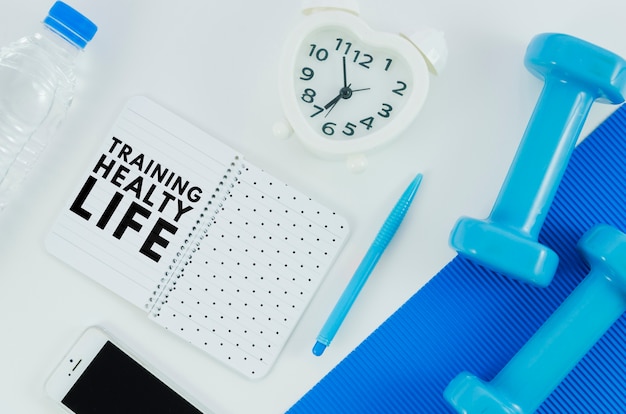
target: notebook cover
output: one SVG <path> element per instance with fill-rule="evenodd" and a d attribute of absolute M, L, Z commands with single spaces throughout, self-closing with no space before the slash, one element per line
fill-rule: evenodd
<path fill-rule="evenodd" d="M 540 242 L 554 249 L 561 261 L 551 284 L 546 288 L 538 288 L 504 277 L 457 256 L 300 400 L 290 409 L 290 413 L 402 412 L 427 413 L 455 412 L 442 397 L 445 387 L 460 371 L 468 371 L 486 381 L 491 380 L 525 343 L 587 274 L 589 269 L 576 250 L 576 245 L 581 236 L 596 224 L 603 223 L 611 225 L 622 231 L 626 231 L 626 107 L 622 106 L 584 140 L 574 152 L 539 237 Z M 538 412 L 548 413 L 601 412 L 625 412 L 626 402 L 626 318 L 619 319 L 539 408 Z"/>

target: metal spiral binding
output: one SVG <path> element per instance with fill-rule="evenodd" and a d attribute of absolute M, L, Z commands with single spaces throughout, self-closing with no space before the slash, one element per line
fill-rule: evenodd
<path fill-rule="evenodd" d="M 235 185 L 239 180 L 238 176 L 242 174 L 243 164 L 236 166 L 241 157 L 236 156 L 218 184 L 203 210 L 169 265 L 166 272 L 159 282 L 145 306 L 149 314 L 155 317 L 159 315 L 163 306 L 167 304 L 170 294 L 176 289 L 176 285 L 179 279 L 184 276 L 185 267 L 189 264 L 191 258 L 200 248 L 201 242 L 207 237 L 209 230 Z"/>

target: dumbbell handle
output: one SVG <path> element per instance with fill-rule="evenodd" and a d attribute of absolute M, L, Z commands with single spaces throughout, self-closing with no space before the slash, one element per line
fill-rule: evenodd
<path fill-rule="evenodd" d="M 492 386 L 502 390 L 510 400 L 523 407 L 523 413 L 533 413 L 583 357 L 626 310 L 626 299 L 622 291 L 602 272 L 593 270 L 509 362 L 491 382 Z"/>
<path fill-rule="evenodd" d="M 547 79 L 541 94 L 504 183 L 489 218 L 495 223 L 506 223 L 507 227 L 513 228 L 532 238 L 537 238 L 551 203 L 590 108 L 597 97 L 585 91 L 582 86 L 571 82 L 565 82 L 555 79 Z"/>
<path fill-rule="evenodd" d="M 626 93 L 626 61 L 617 55 L 582 40 L 563 34 L 545 33 L 535 37 L 528 46 L 524 63 L 531 73 L 544 79 L 544 88 L 529 122 L 507 176 L 489 216 L 485 221 L 461 217 L 450 234 L 450 244 L 462 255 L 507 276 L 539 286 L 545 287 L 550 283 L 558 265 L 558 256 L 552 249 L 538 242 L 538 237 L 559 184 L 593 101 L 597 99 L 610 103 L 623 103 Z"/>

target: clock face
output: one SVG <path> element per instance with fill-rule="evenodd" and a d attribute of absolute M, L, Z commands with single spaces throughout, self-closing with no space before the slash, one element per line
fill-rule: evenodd
<path fill-rule="evenodd" d="M 303 114 L 308 116 L 308 122 L 317 133 L 330 139 L 341 140 L 360 138 L 380 129 L 394 119 L 406 103 L 406 97 L 415 86 L 406 60 L 389 49 L 373 47 L 366 44 L 349 31 L 338 27 L 330 27 L 316 31 L 305 38 L 296 60 L 294 78 L 294 89 L 297 95 L 299 107 Z"/>
<path fill-rule="evenodd" d="M 346 154 L 366 151 L 388 141 L 400 133 L 413 119 L 420 109 L 427 93 L 429 80 L 427 67 L 421 53 L 406 40 L 397 35 L 374 32 L 357 18 L 345 13 L 321 13 L 322 17 L 309 24 L 308 30 L 303 30 L 294 48 L 290 69 L 286 75 L 288 84 L 284 91 L 283 102 L 295 131 L 306 144 L 319 152 Z"/>

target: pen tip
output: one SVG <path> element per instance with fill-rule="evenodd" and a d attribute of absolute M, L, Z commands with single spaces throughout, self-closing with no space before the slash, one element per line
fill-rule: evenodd
<path fill-rule="evenodd" d="M 416 185 L 416 186 L 420 184 L 422 180 L 424 174 L 418 173 L 415 177 L 413 181 L 414 185 Z"/>
<path fill-rule="evenodd" d="M 321 342 L 317 341 L 312 350 L 312 351 L 315 356 L 321 356 L 326 348 L 326 345 L 322 344 Z"/>
<path fill-rule="evenodd" d="M 417 192 L 417 191 L 421 183 L 423 176 L 421 173 L 418 173 L 411 182 L 406 189 L 404 194 L 403 195 L 404 199 L 405 197 L 410 203 Z"/>

